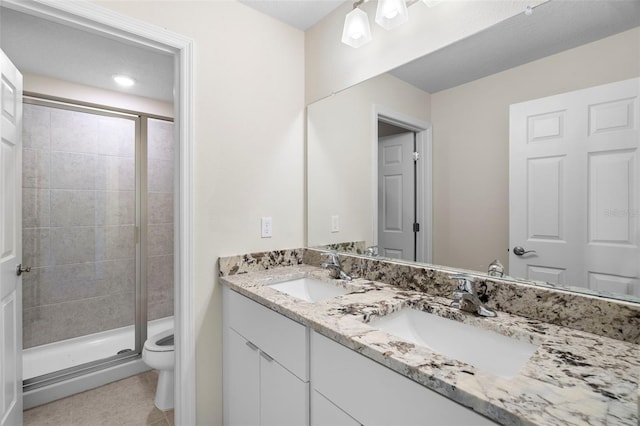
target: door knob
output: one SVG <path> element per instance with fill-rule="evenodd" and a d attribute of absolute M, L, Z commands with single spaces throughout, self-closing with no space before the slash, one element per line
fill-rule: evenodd
<path fill-rule="evenodd" d="M 19 264 L 16 268 L 16 275 L 19 276 L 24 272 L 30 272 L 31 270 L 31 266 L 24 266 L 23 268 L 22 264 Z"/>
<path fill-rule="evenodd" d="M 534 250 L 525 250 L 523 247 L 519 246 L 515 246 L 513 249 L 513 253 L 518 256 L 521 256 L 528 253 L 536 253 L 536 251 Z"/>

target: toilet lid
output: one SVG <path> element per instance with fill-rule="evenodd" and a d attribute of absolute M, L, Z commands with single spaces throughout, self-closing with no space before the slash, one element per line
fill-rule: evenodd
<path fill-rule="evenodd" d="M 148 351 L 155 352 L 165 352 L 174 351 L 173 337 L 174 333 L 174 329 L 173 328 L 166 330 L 148 337 L 144 345 L 144 349 Z"/>

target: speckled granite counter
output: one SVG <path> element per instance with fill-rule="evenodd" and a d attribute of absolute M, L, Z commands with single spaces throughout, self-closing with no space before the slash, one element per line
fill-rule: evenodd
<path fill-rule="evenodd" d="M 329 281 L 328 272 L 317 267 L 301 264 L 296 253 L 279 261 L 287 266 L 253 272 L 243 271 L 221 277 L 221 282 L 236 291 L 396 371 L 429 388 L 502 424 L 513 425 L 638 425 L 638 384 L 640 376 L 640 346 L 630 343 L 501 312 L 494 318 L 482 318 L 448 307 L 452 300 L 387 284 L 359 279 L 347 284 L 340 281 L 336 284 L 349 288 L 353 292 L 319 303 L 308 303 L 279 292 L 267 285 L 308 275 Z M 367 324 L 372 318 L 394 312 L 404 307 L 410 307 L 460 321 L 539 345 L 538 350 L 516 376 L 508 379 L 492 375 L 461 362 L 447 358 L 424 347 L 417 346 L 375 329 Z"/>

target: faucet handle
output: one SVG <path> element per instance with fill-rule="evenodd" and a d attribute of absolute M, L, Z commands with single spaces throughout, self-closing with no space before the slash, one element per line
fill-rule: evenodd
<path fill-rule="evenodd" d="M 464 291 L 475 294 L 475 278 L 467 274 L 455 274 L 450 276 L 450 278 L 458 280 L 458 287 L 460 291 Z"/>
<path fill-rule="evenodd" d="M 339 255 L 334 251 L 328 251 L 330 252 L 322 253 L 322 256 L 325 256 L 329 258 L 330 263 L 334 264 L 335 265 L 340 266 L 340 262 Z"/>

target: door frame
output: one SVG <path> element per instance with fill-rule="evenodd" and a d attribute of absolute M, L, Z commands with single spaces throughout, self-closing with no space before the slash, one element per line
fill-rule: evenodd
<path fill-rule="evenodd" d="M 432 241 L 433 237 L 432 224 L 432 127 L 430 122 L 416 118 L 381 105 L 373 105 L 371 130 L 372 138 L 371 150 L 372 156 L 372 180 L 373 242 L 374 247 L 378 245 L 378 157 L 378 122 L 381 121 L 416 133 L 416 147 L 421 156 L 421 161 L 418 162 L 416 181 L 418 186 L 416 190 L 417 197 L 416 202 L 417 220 L 421 227 L 421 231 L 417 235 L 416 256 L 417 262 L 432 263 Z"/>
<path fill-rule="evenodd" d="M 194 40 L 149 23 L 124 15 L 85 1 L 69 1 L 35 0 L 27 2 L 19 0 L 0 0 L 0 5 L 15 10 L 103 36 L 170 54 L 174 57 L 174 137 L 177 145 L 175 164 L 176 169 L 174 189 L 177 194 L 174 207 L 177 218 L 174 231 L 176 236 L 174 250 L 175 263 L 174 310 L 176 346 L 175 357 L 175 424 L 196 424 L 195 294 L 194 217 L 194 79 Z"/>

